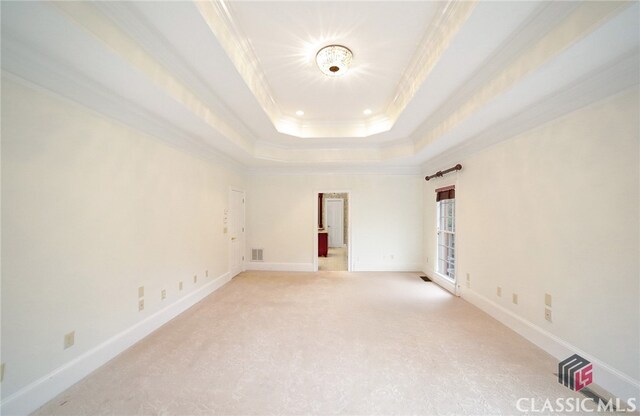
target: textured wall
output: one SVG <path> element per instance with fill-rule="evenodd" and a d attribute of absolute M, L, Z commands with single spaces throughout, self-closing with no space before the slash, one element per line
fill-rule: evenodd
<path fill-rule="evenodd" d="M 422 184 L 420 175 L 390 175 L 354 174 L 348 175 L 316 174 L 266 175 L 251 175 L 248 180 L 249 186 L 247 205 L 247 248 L 264 248 L 264 263 L 288 264 L 304 267 L 312 267 L 314 260 L 314 246 L 317 242 L 317 219 L 315 215 L 317 204 L 317 195 L 320 190 L 343 190 L 349 192 L 350 228 L 349 245 L 353 271 L 376 270 L 420 270 L 422 260 Z"/>
<path fill-rule="evenodd" d="M 244 187 L 244 178 L 230 170 L 168 146 L 155 138 L 140 133 L 77 105 L 2 77 L 2 361 L 7 365 L 1 393 L 6 397 L 141 321 L 228 270 L 228 242 L 223 232 L 223 219 L 230 185 Z M 75 346 L 63 350 L 63 335 L 75 330 Z M 145 311 L 138 312 L 138 286 L 145 286 Z M 178 281 L 184 281 L 184 290 L 178 291 Z M 160 292 L 166 290 L 167 298 L 161 302 Z M 200 280 L 194 285 L 192 278 L 196 273 Z"/>
<path fill-rule="evenodd" d="M 586 352 L 636 380 L 640 379 L 640 315 L 638 311 L 638 294 L 640 289 L 639 252 L 639 112 L 637 91 L 631 91 L 592 105 L 494 146 L 460 162 L 464 165 L 463 171 L 424 183 L 425 271 L 434 272 L 436 253 L 436 215 L 435 188 L 456 184 L 457 246 L 457 276 L 463 292 L 472 291 L 502 306 L 523 319 Z M 544 317 L 545 292 L 553 296 L 553 323 L 547 322 Z M 520 295 L 518 305 L 512 303 L 512 293 Z M 497 286 L 502 287 L 502 297 L 496 296 Z M 470 277 L 470 289 L 465 284 L 467 272 Z"/>

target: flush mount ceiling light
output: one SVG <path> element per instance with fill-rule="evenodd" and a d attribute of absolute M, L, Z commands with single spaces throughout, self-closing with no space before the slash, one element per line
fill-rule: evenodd
<path fill-rule="evenodd" d="M 348 48 L 340 45 L 329 45 L 319 50 L 316 56 L 316 61 L 319 68 L 326 75 L 333 77 L 338 77 L 344 75 L 348 70 L 352 60 L 353 54 Z"/>
<path fill-rule="evenodd" d="M 298 116 L 303 116 L 305 114 L 304 111 L 300 110 L 298 110 L 294 113 Z"/>

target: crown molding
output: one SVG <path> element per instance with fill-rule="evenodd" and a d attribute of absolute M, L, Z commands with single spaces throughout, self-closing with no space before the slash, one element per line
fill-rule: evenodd
<path fill-rule="evenodd" d="M 327 165 L 321 166 L 308 166 L 294 165 L 292 166 L 267 166 L 251 167 L 246 170 L 246 174 L 254 176 L 263 175 L 281 176 L 302 175 L 320 175 L 324 176 L 339 175 L 391 175 L 414 176 L 421 175 L 421 170 L 420 166 L 399 166 L 395 165 L 391 166 L 352 165 L 346 166 Z"/>
<path fill-rule="evenodd" d="M 270 87 L 262 70 L 257 56 L 233 17 L 226 1 L 221 0 L 196 1 L 196 7 L 211 31 L 227 54 L 261 107 L 272 121 L 282 119 L 282 114 L 274 98 Z"/>
<path fill-rule="evenodd" d="M 112 89 L 94 80 L 78 70 L 51 57 L 46 52 L 20 42 L 8 35 L 3 37 L 3 76 L 7 76 L 27 86 L 41 90 L 60 99 L 64 99 L 98 114 L 156 138 L 171 146 L 195 155 L 204 159 L 220 163 L 239 172 L 243 173 L 254 165 L 263 162 L 276 162 L 283 165 L 285 170 L 301 163 L 308 164 L 302 170 L 321 174 L 331 165 L 336 173 L 344 170 L 338 166 L 348 166 L 354 164 L 377 164 L 391 160 L 400 155 L 410 156 L 413 152 L 413 145 L 407 141 L 392 147 L 369 147 L 323 148 L 319 149 L 282 147 L 265 142 L 256 142 L 250 153 L 230 143 L 222 150 L 208 142 L 207 138 L 195 136 L 128 99 L 119 95 Z M 346 170 L 350 172 L 367 172 L 390 171 L 385 167 L 371 167 Z M 414 172 L 417 165 L 402 168 Z M 310 168 L 309 164 L 318 164 Z M 390 168 L 394 173 L 397 168 Z M 300 170 L 294 167 L 294 172 Z"/>
<path fill-rule="evenodd" d="M 434 18 L 427 25 L 427 29 L 407 68 L 402 75 L 391 100 L 383 113 L 367 120 L 357 119 L 340 122 L 332 122 L 330 126 L 325 123 L 319 123 L 307 120 L 301 120 L 288 116 L 281 110 L 262 70 L 259 59 L 235 18 L 229 1 L 221 0 L 209 0 L 195 3 L 206 23 L 225 51 L 278 132 L 301 138 L 366 137 L 391 130 L 398 118 L 409 103 L 471 13 L 478 0 L 461 1 L 454 0 L 438 3 Z"/>
<path fill-rule="evenodd" d="M 288 171 L 308 170 L 322 172 L 329 168 L 338 171 L 344 167 L 355 165 L 362 169 L 376 171 L 389 169 L 389 165 L 407 165 L 410 170 L 426 161 L 433 163 L 448 158 L 458 158 L 552 119 L 575 109 L 574 105 L 615 93 L 621 84 L 628 85 L 634 73 L 611 70 L 611 61 L 589 75 L 589 80 L 582 79 L 559 92 L 555 89 L 535 102 L 521 102 L 518 107 L 525 110 L 500 113 L 508 122 L 497 121 L 485 127 L 477 125 L 466 133 L 459 125 L 465 118 L 458 120 L 434 140 L 422 143 L 411 137 L 374 145 L 358 141 L 310 146 L 280 146 L 274 143 L 246 138 L 241 143 L 224 134 L 224 129 L 216 124 L 214 120 L 223 118 L 224 113 L 213 113 L 219 109 L 208 108 L 208 113 L 199 112 L 200 107 L 209 105 L 203 100 L 185 103 L 186 98 L 197 97 L 192 93 L 176 101 L 195 116 L 192 122 L 202 128 L 194 134 L 187 124 L 177 124 L 170 119 L 147 110 L 143 103 L 125 98 L 94 76 L 83 73 L 68 62 L 52 58 L 45 46 L 41 47 L 16 40 L 9 34 L 3 34 L 3 67 L 7 71 L 113 119 L 158 138 L 172 145 L 234 166 L 243 171 L 258 166 L 282 165 Z M 569 46 L 578 42 L 625 7 L 618 4 L 549 3 L 529 23 L 495 55 L 498 62 L 464 84 L 444 106 L 450 113 L 442 112 L 440 120 L 429 118 L 430 127 L 438 129 L 470 101 L 474 104 L 477 95 L 487 91 L 495 93 L 488 100 L 510 100 L 504 89 L 512 88 L 498 82 L 510 74 L 518 75 L 509 85 L 514 85 L 534 72 L 541 73 L 540 68 Z M 136 55 L 145 48 L 136 42 L 137 36 L 129 37 L 115 27 L 96 6 L 79 4 L 49 6 L 55 11 L 62 7 L 73 8 L 74 21 L 88 19 L 79 27 L 89 34 L 94 34 L 116 58 L 120 58 L 171 97 L 194 86 L 167 72 L 174 67 L 165 67 L 148 54 Z M 551 34 L 539 39 L 532 35 L 542 23 Z M 559 95 L 571 93 L 574 97 L 562 106 L 557 103 Z M 160 69 L 159 80 L 148 73 L 156 68 Z M 557 36 L 565 40 L 561 45 L 554 45 Z M 485 103 L 468 114 L 483 110 Z M 490 88 L 496 85 L 503 88 L 496 92 Z M 557 16 L 551 23 L 546 20 L 549 16 Z M 91 31 L 86 28 L 97 22 L 96 27 Z M 167 91 L 165 82 L 174 82 Z M 565 7 L 564 15 L 557 7 Z"/>
<path fill-rule="evenodd" d="M 247 138 L 239 133 L 223 118 L 216 113 L 176 77 L 149 54 L 129 36 L 116 26 L 98 10 L 96 6 L 85 2 L 59 2 L 53 4 L 79 26 L 99 39 L 113 52 L 123 59 L 134 68 L 142 73 L 167 94 L 186 108 L 221 135 L 243 149 L 248 153 L 252 152 L 253 143 Z"/>
<path fill-rule="evenodd" d="M 407 68 L 402 75 L 394 97 L 386 109 L 386 116 L 392 126 L 415 95 L 449 46 L 454 37 L 460 30 L 471 14 L 477 3 L 477 0 L 468 1 L 450 0 L 446 3 L 441 3 L 432 20 L 427 26 L 428 28 Z"/>
<path fill-rule="evenodd" d="M 3 59 L 2 76 L 21 84 L 62 100 L 78 105 L 95 114 L 107 118 L 160 140 L 170 146 L 187 152 L 202 159 L 219 163 L 237 172 L 242 172 L 245 165 L 242 161 L 220 151 L 201 138 L 192 135 L 150 112 L 144 108 L 117 94 L 113 90 L 98 83 L 75 69 L 60 63 L 42 51 L 38 51 L 17 41 L 6 34 L 2 39 Z"/>
<path fill-rule="evenodd" d="M 531 43 L 530 47 L 516 49 L 517 41 L 512 43 L 507 50 L 501 50 L 501 54 L 512 55 L 517 49 L 517 53 L 511 57 L 510 63 L 506 65 L 491 78 L 481 83 L 475 83 L 476 88 L 464 94 L 455 95 L 443 108 L 447 112 L 442 111 L 426 120 L 419 130 L 420 136 L 412 135 L 417 153 L 442 137 L 488 103 L 504 93 L 544 64 L 570 46 L 586 36 L 609 19 L 625 8 L 629 3 L 611 2 L 582 2 L 571 12 L 567 18 L 559 20 L 544 36 Z M 537 24 L 540 19 L 544 18 L 547 14 L 539 13 L 534 20 L 528 22 L 527 25 Z M 524 33 L 524 27 L 519 33 Z M 485 77 L 486 73 L 479 76 Z"/>
<path fill-rule="evenodd" d="M 427 136 L 432 128 L 445 120 L 458 109 L 475 94 L 492 81 L 503 69 L 514 61 L 523 51 L 531 48 L 539 39 L 539 34 L 548 32 L 566 17 L 577 6 L 577 2 L 545 2 L 540 5 L 513 33 L 509 38 L 492 53 L 479 65 L 478 70 L 466 80 L 420 125 L 409 136 L 414 139 Z"/>
<path fill-rule="evenodd" d="M 132 2 L 96 2 L 94 6 L 114 21 L 125 31 L 145 50 L 152 54 L 154 59 L 158 61 L 160 65 L 168 70 L 185 85 L 221 118 L 227 121 L 238 133 L 252 142 L 256 140 L 257 135 L 226 104 L 212 89 L 209 83 L 190 67 L 185 64 L 186 60 L 182 53 L 173 46 L 162 33 L 157 30 Z"/>
<path fill-rule="evenodd" d="M 320 149 L 312 148 L 297 148 L 283 147 L 271 144 L 267 142 L 257 142 L 254 155 L 256 159 L 275 162 L 292 163 L 316 163 L 320 164 L 335 163 L 377 163 L 386 162 L 407 163 L 407 160 L 415 156 L 415 149 L 413 143 L 407 140 L 403 140 L 395 143 L 382 146 L 352 147 L 340 147 L 334 148 L 328 147 L 324 147 Z M 417 162 L 409 162 L 414 164 Z"/>
<path fill-rule="evenodd" d="M 505 141 L 516 137 L 528 131 L 538 128 L 581 109 L 596 104 L 632 90 L 637 91 L 640 82 L 637 77 L 640 64 L 640 50 L 636 50 L 622 57 L 614 63 L 610 63 L 592 72 L 559 91 L 532 104 L 517 114 L 491 126 L 460 144 L 426 160 L 421 166 L 423 174 L 461 161 Z"/>

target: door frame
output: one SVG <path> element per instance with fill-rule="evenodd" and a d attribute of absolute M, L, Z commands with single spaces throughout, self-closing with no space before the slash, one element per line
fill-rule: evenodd
<path fill-rule="evenodd" d="M 349 271 L 353 271 L 353 258 L 352 254 L 353 242 L 353 224 L 352 220 L 353 206 L 353 195 L 350 190 L 340 189 L 316 189 L 312 195 L 313 201 L 314 211 L 312 227 L 313 251 L 313 271 L 318 272 L 318 193 L 346 193 L 348 197 L 348 213 L 346 218 L 347 222 L 347 270 Z M 343 222 L 345 219 L 343 216 Z"/>
<path fill-rule="evenodd" d="M 240 262 L 240 268 L 238 272 L 234 274 L 235 270 L 232 270 L 233 253 L 231 235 L 229 224 L 227 220 L 223 226 L 227 228 L 227 232 L 225 235 L 228 245 L 228 258 L 229 264 L 228 266 L 229 274 L 233 274 L 232 277 L 246 270 L 244 258 L 246 254 L 245 246 L 246 242 L 246 193 L 243 189 L 235 187 L 229 187 L 227 208 L 230 215 L 233 195 L 233 192 L 238 192 L 242 194 L 243 200 L 241 214 L 241 221 L 243 225 L 243 229 L 240 244 L 240 250 L 242 259 Z"/>

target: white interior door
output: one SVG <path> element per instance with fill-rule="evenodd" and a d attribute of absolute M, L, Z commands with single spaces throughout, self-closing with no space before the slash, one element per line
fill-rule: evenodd
<path fill-rule="evenodd" d="M 232 277 L 241 272 L 243 267 L 244 235 L 244 223 L 245 217 L 244 202 L 245 196 L 243 191 L 235 190 L 231 190 L 230 195 L 229 226 L 230 252 L 230 272 Z"/>
<path fill-rule="evenodd" d="M 343 199 L 326 199 L 326 222 L 328 233 L 329 247 L 342 247 L 344 244 L 344 203 Z"/>

